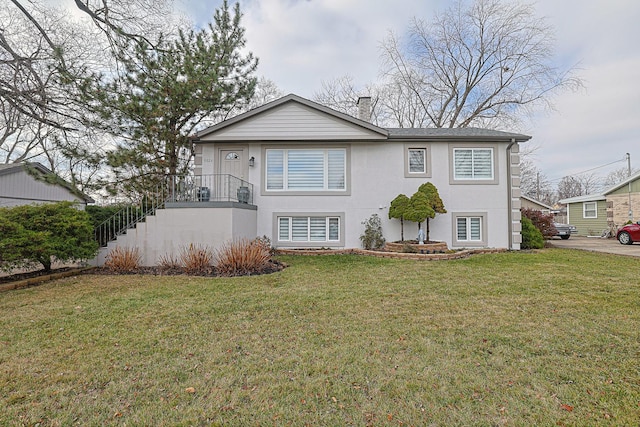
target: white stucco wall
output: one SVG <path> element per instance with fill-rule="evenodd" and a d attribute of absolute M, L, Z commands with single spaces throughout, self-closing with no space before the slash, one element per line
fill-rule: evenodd
<path fill-rule="evenodd" d="M 133 248 L 138 248 L 140 253 L 143 257 L 142 266 L 156 266 L 161 257 L 168 254 L 178 255 L 182 247 L 192 244 L 206 245 L 215 250 L 223 244 L 235 239 L 253 239 L 258 235 L 256 224 L 256 210 L 227 207 L 193 208 L 170 208 L 156 211 L 156 215 L 147 217 L 145 222 L 137 224 L 136 228 L 128 230 L 126 235 L 119 236 L 117 240 L 109 243 L 108 247 L 101 249 L 100 254 L 97 259 L 97 265 L 103 265 L 105 258 L 109 252 L 117 246 Z"/>
<path fill-rule="evenodd" d="M 405 143 L 399 142 L 379 141 L 346 143 L 350 146 L 350 163 L 348 167 L 351 182 L 350 195 L 321 196 L 307 195 L 290 196 L 285 194 L 271 195 L 262 195 L 263 143 L 244 143 L 249 149 L 248 157 L 255 157 L 255 166 L 249 169 L 248 181 L 254 185 L 254 204 L 258 206 L 257 217 L 257 235 L 266 235 L 276 242 L 273 226 L 273 214 L 280 212 L 299 213 L 326 212 L 344 213 L 345 248 L 361 247 L 359 238 L 365 227 L 360 223 L 376 212 L 383 221 L 383 231 L 386 239 L 391 241 L 400 240 L 400 221 L 387 219 L 389 204 L 398 194 L 403 193 L 410 197 L 423 182 L 431 182 L 436 186 L 448 212 L 430 220 L 430 240 L 446 241 L 450 248 L 463 247 L 453 244 L 454 236 L 452 214 L 459 212 L 485 214 L 487 219 L 485 232 L 488 236 L 486 247 L 509 248 L 507 172 L 506 164 L 507 158 L 506 143 L 496 144 L 497 174 L 498 184 L 450 185 L 449 143 L 443 142 L 431 143 L 431 178 L 404 178 Z M 203 144 L 202 155 L 204 160 L 202 174 L 214 174 L 213 161 L 205 161 L 215 157 L 215 143 Z M 405 239 L 415 238 L 417 234 L 417 224 L 405 221 Z M 300 145 L 327 146 L 331 143 L 305 143 Z"/>

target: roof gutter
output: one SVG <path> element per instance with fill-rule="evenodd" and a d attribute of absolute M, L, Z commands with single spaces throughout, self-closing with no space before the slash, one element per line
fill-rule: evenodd
<path fill-rule="evenodd" d="M 513 214 L 512 191 L 512 177 L 511 154 L 511 149 L 517 142 L 515 138 L 512 138 L 509 144 L 506 149 L 507 161 L 507 191 L 508 213 L 508 249 L 513 251 Z"/>

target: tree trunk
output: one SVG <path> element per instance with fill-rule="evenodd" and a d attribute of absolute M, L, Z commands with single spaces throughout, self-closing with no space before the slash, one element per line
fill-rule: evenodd
<path fill-rule="evenodd" d="M 426 240 L 427 242 L 430 241 L 429 234 L 429 218 L 427 218 L 426 221 Z"/>
<path fill-rule="evenodd" d="M 42 258 L 38 258 L 38 262 L 39 262 L 43 265 L 44 269 L 46 272 L 50 272 L 52 266 L 51 257 L 40 257 Z"/>

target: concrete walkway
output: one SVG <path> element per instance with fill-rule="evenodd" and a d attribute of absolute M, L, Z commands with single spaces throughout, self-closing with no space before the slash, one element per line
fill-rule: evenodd
<path fill-rule="evenodd" d="M 555 238 L 549 241 L 552 246 L 560 248 L 567 248 L 578 249 L 596 252 L 601 252 L 613 254 L 640 257 L 640 241 L 631 245 L 621 245 L 615 238 L 610 239 L 595 237 L 585 237 L 571 236 L 571 238 L 566 240 L 562 240 L 559 238 Z"/>

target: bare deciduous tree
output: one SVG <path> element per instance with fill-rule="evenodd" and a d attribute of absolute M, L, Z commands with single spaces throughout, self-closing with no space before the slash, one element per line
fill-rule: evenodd
<path fill-rule="evenodd" d="M 585 194 L 587 194 L 583 192 L 582 186 L 578 179 L 574 177 L 570 176 L 564 176 L 558 184 L 557 193 L 559 199 L 562 199 L 580 196 Z"/>
<path fill-rule="evenodd" d="M 378 87 L 374 85 L 368 85 L 360 89 L 356 87 L 352 76 L 347 75 L 327 81 L 322 81 L 322 89 L 314 94 L 313 99 L 317 102 L 340 112 L 356 117 L 358 116 L 358 112 L 357 103 L 359 98 L 364 96 L 371 97 L 372 101 L 371 106 L 371 123 L 378 125 L 385 125 L 384 120 L 381 120 L 382 111 L 379 104 L 380 96 Z"/>
<path fill-rule="evenodd" d="M 382 52 L 385 63 L 385 75 L 393 81 L 402 85 L 404 91 L 412 94 L 433 127 L 512 126 L 527 110 L 537 106 L 549 106 L 553 94 L 562 89 L 579 87 L 582 83 L 568 71 L 560 70 L 553 65 L 553 30 L 544 20 L 535 15 L 533 6 L 519 3 L 496 0 L 475 0 L 470 4 L 460 1 L 430 21 L 414 18 L 405 36 L 389 34 L 382 44 Z"/>
<path fill-rule="evenodd" d="M 575 176 L 566 176 L 562 178 L 558 184 L 557 193 L 559 199 L 562 199 L 593 194 L 600 190 L 601 190 L 601 181 L 599 177 L 593 173 L 585 173 Z"/>
<path fill-rule="evenodd" d="M 10 0 L 0 11 L 0 162 L 39 161 L 55 172 L 82 188 L 90 184 L 99 169 L 99 163 L 104 157 L 103 147 L 109 142 L 108 136 L 91 128 L 91 112 L 80 96 L 86 86 L 101 73 L 118 74 L 117 53 L 121 53 L 129 40 L 137 41 L 169 27 L 167 0 L 115 0 L 107 2 L 100 0 L 75 0 L 76 6 L 82 13 L 70 14 L 68 10 L 61 10 L 44 1 Z"/>
<path fill-rule="evenodd" d="M 523 195 L 527 196 L 534 199 L 551 206 L 556 202 L 555 192 L 550 181 L 547 177 L 535 164 L 532 159 L 524 155 L 520 163 L 521 175 L 521 182 L 520 189 Z"/>
<path fill-rule="evenodd" d="M 604 187 L 611 187 L 624 181 L 631 176 L 640 172 L 640 169 L 636 168 L 632 168 L 629 171 L 629 167 L 624 167 L 611 171 L 606 177 L 604 181 Z"/>

